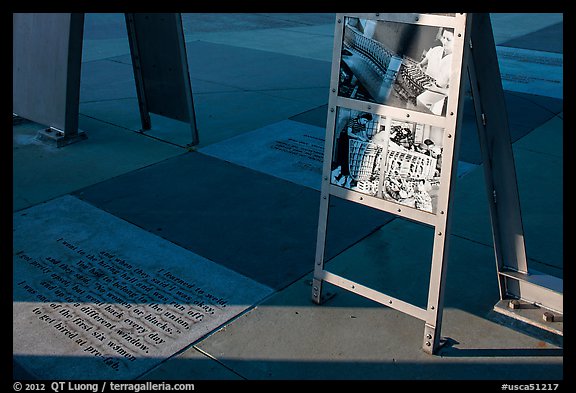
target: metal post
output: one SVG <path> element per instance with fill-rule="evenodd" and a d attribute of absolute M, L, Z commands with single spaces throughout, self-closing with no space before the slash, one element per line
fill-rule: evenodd
<path fill-rule="evenodd" d="M 144 79 L 142 73 L 141 61 L 139 44 L 136 36 L 135 17 L 133 13 L 126 13 L 125 16 L 127 32 L 130 49 L 137 94 L 139 110 L 142 127 L 142 132 L 151 129 L 151 121 L 146 96 L 146 91 L 144 83 Z"/>
<path fill-rule="evenodd" d="M 181 17 L 180 13 L 132 13 L 125 16 L 130 45 L 142 127 L 142 132 L 151 129 L 150 113 L 188 123 L 191 131 L 191 146 L 199 143 L 185 44 Z"/>
<path fill-rule="evenodd" d="M 500 293 L 500 301 L 493 307 L 496 311 L 560 335 L 563 335 L 563 280 L 558 278 L 534 271 L 528 268 L 514 159 L 510 135 L 504 94 L 489 14 L 475 14 L 470 43 L 471 60 L 468 67 L 482 157 L 492 230 Z M 543 318 L 546 312 L 555 314 L 557 318 Z"/>

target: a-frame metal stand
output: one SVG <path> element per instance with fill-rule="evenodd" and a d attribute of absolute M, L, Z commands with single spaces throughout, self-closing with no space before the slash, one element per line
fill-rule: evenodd
<path fill-rule="evenodd" d="M 458 144 L 463 110 L 464 85 L 462 77 L 467 71 L 469 75 L 482 150 L 500 288 L 500 300 L 494 309 L 536 325 L 556 323 L 555 327 L 547 329 L 561 334 L 562 304 L 561 280 L 528 271 L 513 155 L 495 46 L 488 14 L 337 14 L 323 173 L 312 296 L 314 302 L 320 304 L 322 300 L 322 283 L 327 282 L 417 318 L 424 321 L 423 351 L 432 354 L 436 353 L 440 346 L 444 291 L 450 234 L 450 215 L 456 176 Z M 380 292 L 326 270 L 324 257 L 330 201 L 330 197 L 340 197 L 434 227 L 434 237 L 427 306 L 423 308 Z M 407 206 L 382 197 L 383 173 L 389 168 L 385 154 L 381 155 L 379 191 L 371 195 L 333 183 L 333 175 L 337 114 L 343 108 L 360 112 L 367 112 L 379 117 L 414 121 L 444 130 L 441 142 L 443 147 L 442 162 L 436 208 L 432 211 L 424 211 L 415 206 Z M 386 45 L 394 45 L 386 38 L 348 38 L 347 22 L 351 20 L 369 21 L 372 26 L 388 32 L 411 31 L 430 26 L 447 29 L 453 32 L 453 57 L 451 65 L 451 79 L 445 112 L 441 115 L 425 113 L 418 109 L 385 102 L 370 102 L 341 94 L 341 90 L 344 41 L 351 41 L 346 47 L 347 57 L 355 50 L 354 45 L 360 46 L 361 57 L 371 66 L 383 57 Z M 389 75 L 393 62 L 389 60 L 387 64 L 375 64 L 381 70 L 380 75 Z M 536 308 L 540 310 L 539 320 L 531 315 Z M 364 76 L 363 81 L 375 80 Z M 541 308 L 546 311 L 543 319 Z"/>

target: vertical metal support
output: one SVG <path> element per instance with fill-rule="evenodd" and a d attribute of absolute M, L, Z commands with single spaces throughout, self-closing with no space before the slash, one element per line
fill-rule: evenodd
<path fill-rule="evenodd" d="M 331 163 L 332 151 L 334 143 L 331 132 L 335 124 L 336 110 L 335 106 L 330 105 L 327 122 L 327 130 L 324 149 L 324 159 L 322 180 L 321 187 L 321 195 L 319 213 L 316 249 L 314 271 L 314 276 L 312 286 L 312 299 L 316 304 L 320 304 L 332 295 L 323 294 L 322 287 L 324 272 L 325 252 L 327 235 L 329 220 Z M 335 88 L 332 91 L 329 102 L 333 103 L 335 99 Z M 332 85 L 337 82 L 333 79 Z M 330 159 L 325 158 L 330 157 Z"/>
<path fill-rule="evenodd" d="M 454 144 L 452 149 L 446 148 L 444 154 L 446 162 L 450 162 L 450 173 L 443 177 L 444 182 L 442 187 L 445 191 L 440 193 L 438 204 L 437 220 L 434 231 L 433 247 L 428 296 L 423 343 L 422 349 L 427 353 L 435 354 L 440 347 L 441 332 L 444 304 L 444 294 L 449 251 L 451 206 L 453 200 L 451 196 L 454 191 L 454 185 L 456 178 L 458 150 L 457 137 L 457 131 L 452 136 L 452 130 L 447 130 L 448 137 Z M 461 119 L 461 104 L 457 118 Z"/>
<path fill-rule="evenodd" d="M 321 278 L 324 267 L 325 248 L 328 222 L 329 204 L 330 195 L 326 192 L 322 192 L 321 197 L 319 219 L 318 223 L 317 242 L 315 259 L 314 276 L 312 284 L 312 301 L 317 304 L 321 304 L 323 299 L 322 296 L 322 278 Z"/>
<path fill-rule="evenodd" d="M 84 13 L 59 14 L 61 13 L 37 14 L 13 14 L 13 112 L 22 117 L 49 127 L 38 132 L 37 139 L 61 147 L 85 139 L 87 135 L 78 129 L 79 104 L 84 18 Z"/>
<path fill-rule="evenodd" d="M 85 135 L 81 137 L 78 129 L 81 71 L 84 19 L 84 13 L 70 14 L 70 22 L 67 64 L 66 104 L 64 136 L 68 141 L 84 139 Z"/>
<path fill-rule="evenodd" d="M 337 17 L 334 34 L 333 53 L 329 99 L 329 109 L 327 115 L 327 124 L 325 136 L 323 171 L 322 175 L 321 192 L 315 260 L 314 269 L 314 274 L 312 286 L 312 301 L 320 305 L 327 296 L 323 296 L 322 289 L 324 271 L 325 253 L 329 216 L 330 188 L 332 167 L 332 160 L 334 143 L 333 132 L 336 122 L 337 108 L 336 104 L 339 79 L 339 64 L 340 48 L 343 30 L 343 18 Z"/>
<path fill-rule="evenodd" d="M 527 263 L 514 160 L 510 135 L 504 94 L 489 14 L 481 13 L 474 16 L 471 40 L 473 45 L 469 67 L 470 82 L 477 120 L 478 132 L 483 161 L 494 239 L 494 244 L 499 270 L 508 269 L 527 274 Z"/>
<path fill-rule="evenodd" d="M 430 277 L 428 300 L 427 316 L 425 322 L 423 345 L 423 349 L 426 353 L 435 354 L 440 347 L 441 329 L 443 315 L 444 301 L 444 288 L 445 286 L 449 236 L 442 230 L 442 226 L 435 226 L 434 244 Z"/>
<path fill-rule="evenodd" d="M 458 101 L 450 103 L 446 116 L 447 127 L 444 131 L 444 146 L 442 176 L 434 232 L 433 248 L 426 317 L 423 342 L 423 349 L 426 353 L 436 354 L 441 345 L 441 329 L 444 305 L 444 296 L 451 228 L 451 210 L 457 175 L 460 135 L 466 86 L 461 77 L 467 66 L 469 54 L 465 44 L 470 36 L 470 27 L 473 23 L 473 14 L 468 14 L 465 24 L 456 33 L 453 55 L 462 59 L 460 65 L 461 69 L 456 70 L 461 79 L 457 82 L 452 82 L 450 96 L 458 97 Z"/>
<path fill-rule="evenodd" d="M 471 60 L 468 69 L 483 162 L 485 180 L 493 238 L 500 294 L 500 301 L 495 305 L 494 310 L 501 313 L 553 332 L 562 335 L 563 331 L 562 319 L 563 311 L 563 280 L 528 269 L 515 165 L 509 128 L 504 94 L 489 14 L 475 14 L 470 43 Z M 556 312 L 557 318 L 542 317 L 542 311 L 534 312 L 535 307 Z M 529 307 L 515 306 L 510 308 L 508 303 L 512 300 L 522 300 L 516 304 L 528 303 Z"/>
<path fill-rule="evenodd" d="M 458 153 L 455 153 L 450 157 L 445 158 L 452 160 L 452 174 L 450 177 L 450 185 L 448 189 L 451 193 L 445 193 L 446 199 L 439 208 L 439 213 L 438 222 L 434 228 L 434 233 L 433 248 L 426 316 L 425 323 L 423 343 L 423 349 L 427 354 L 436 354 L 441 345 L 441 330 L 444 306 L 444 297 L 448 258 L 449 252 L 451 211 L 452 199 L 449 195 L 453 193 L 456 177 Z M 458 144 L 453 149 L 458 150 Z"/>
<path fill-rule="evenodd" d="M 144 79 L 142 73 L 141 58 L 139 44 L 137 39 L 135 23 L 135 17 L 133 13 L 126 13 L 125 16 L 127 32 L 130 50 L 137 93 L 138 103 L 142 129 L 144 131 L 151 129 L 151 121 L 146 96 L 146 90 L 144 84 Z"/>
<path fill-rule="evenodd" d="M 190 145 L 193 146 L 199 144 L 199 137 L 197 129 L 196 115 L 195 113 L 191 82 L 189 72 L 186 47 L 184 36 L 184 32 L 180 13 L 178 13 L 173 15 L 176 20 L 175 26 L 176 30 L 176 35 L 178 47 L 182 49 L 178 52 L 178 58 L 182 75 L 182 83 L 183 85 L 185 98 L 184 99 L 187 110 L 188 120 L 190 127 L 192 141 Z"/>
<path fill-rule="evenodd" d="M 185 122 L 190 125 L 192 141 L 190 145 L 195 145 L 199 143 L 186 51 L 181 17 L 180 13 L 132 13 L 125 16 L 131 51 L 134 74 L 136 84 L 142 127 L 142 132 L 151 129 L 150 113 Z"/>

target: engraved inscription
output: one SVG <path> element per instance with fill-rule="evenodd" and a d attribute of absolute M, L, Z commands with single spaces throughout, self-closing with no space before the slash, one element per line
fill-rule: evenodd
<path fill-rule="evenodd" d="M 168 268 L 161 268 L 151 271 L 142 270 L 137 261 L 129 260 L 113 250 L 86 250 L 66 238 L 55 239 L 56 251 L 40 258 L 32 257 L 23 251 L 17 252 L 15 258 L 29 264 L 37 274 L 15 283 L 16 287 L 24 292 L 25 297 L 34 302 L 29 312 L 55 334 L 75 344 L 81 353 L 96 357 L 113 370 L 119 371 L 140 357 L 152 356 L 198 324 L 207 323 L 227 308 L 229 300 L 214 293 L 195 282 L 180 277 Z"/>

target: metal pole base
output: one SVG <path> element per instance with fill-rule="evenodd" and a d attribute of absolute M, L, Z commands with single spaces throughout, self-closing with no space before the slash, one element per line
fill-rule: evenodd
<path fill-rule="evenodd" d="M 78 130 L 78 132 L 72 135 L 68 135 L 64 132 L 60 130 L 53 127 L 51 127 L 44 129 L 40 130 L 37 134 L 36 139 L 48 145 L 58 147 L 58 148 L 81 141 L 87 139 L 87 135 L 84 131 Z"/>
<path fill-rule="evenodd" d="M 323 291 L 322 286 L 323 282 L 317 279 L 313 279 L 312 284 L 312 301 L 316 304 L 320 305 L 323 304 L 334 297 L 336 294 L 331 292 Z"/>

